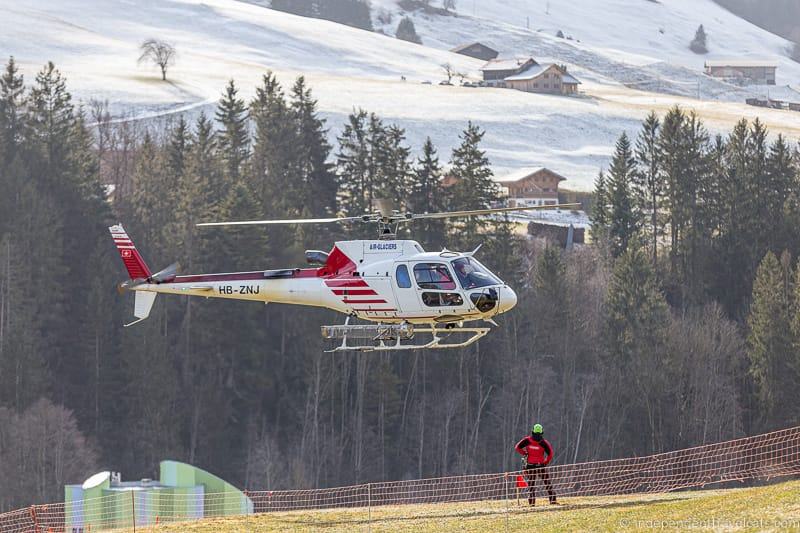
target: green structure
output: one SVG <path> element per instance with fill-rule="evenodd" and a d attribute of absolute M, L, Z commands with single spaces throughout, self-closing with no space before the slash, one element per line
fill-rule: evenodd
<path fill-rule="evenodd" d="M 249 514 L 253 513 L 253 503 L 242 491 L 214 475 L 203 470 L 184 463 L 173 461 L 161 461 L 159 480 L 144 479 L 140 481 L 122 482 L 119 475 L 107 471 L 92 475 L 82 485 L 65 485 L 65 532 L 70 533 L 84 533 L 98 530 L 154 524 L 166 521 L 187 520 L 208 517 Z"/>

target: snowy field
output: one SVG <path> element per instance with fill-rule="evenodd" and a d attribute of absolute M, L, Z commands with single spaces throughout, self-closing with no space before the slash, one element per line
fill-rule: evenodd
<path fill-rule="evenodd" d="M 604 1 L 626 17 L 615 30 L 612 18 L 599 25 L 595 0 L 550 0 L 550 20 L 531 14 L 531 30 L 524 28 L 525 6 L 544 2 L 484 0 L 475 4 L 476 17 L 435 17 L 416 14 L 415 20 L 426 47 L 324 21 L 293 16 L 236 0 L 35 0 L 24 3 L 0 0 L 0 53 L 15 56 L 29 82 L 45 61 L 52 59 L 67 77 L 69 88 L 81 103 L 107 99 L 116 118 L 152 119 L 177 112 L 209 112 L 228 79 L 234 78 L 247 99 L 265 71 L 271 68 L 287 86 L 300 74 L 306 75 L 334 136 L 354 108 L 364 108 L 404 127 L 414 150 L 430 135 L 445 159 L 469 119 L 486 128 L 485 147 L 499 175 L 522 167 L 547 166 L 568 177 L 565 188 L 588 189 L 601 166 L 606 165 L 614 140 L 623 130 L 635 135 L 639 122 L 651 108 L 662 112 L 676 103 L 698 110 L 712 130 L 725 131 L 739 118 L 761 116 L 772 130 L 800 138 L 800 114 L 747 107 L 735 88 L 696 75 L 703 58 L 683 50 L 699 22 L 706 24 L 714 57 L 749 52 L 760 57 L 777 53 L 786 42 L 737 18 L 707 1 L 671 0 L 650 6 L 650 0 Z M 566 62 L 583 83 L 581 96 L 572 98 L 530 94 L 508 90 L 437 86 L 443 75 L 440 65 L 447 62 L 477 78 L 482 62 L 446 51 L 453 45 L 479 38 L 509 54 L 513 51 Z M 139 43 L 153 36 L 174 43 L 179 55 L 166 83 L 152 67 L 137 65 Z M 747 32 L 734 49 L 718 50 L 715 38 L 724 34 L 714 25 Z M 800 83 L 800 65 L 781 62 L 778 83 Z M 652 25 L 665 25 L 664 42 L 647 40 Z M 373 0 L 374 5 L 397 10 L 394 0 Z M 555 38 L 557 28 L 581 42 Z M 470 14 L 471 0 L 461 0 L 460 9 Z M 629 31 L 635 18 L 642 27 L 641 33 Z M 488 13 L 503 13 L 503 17 L 480 18 Z"/>

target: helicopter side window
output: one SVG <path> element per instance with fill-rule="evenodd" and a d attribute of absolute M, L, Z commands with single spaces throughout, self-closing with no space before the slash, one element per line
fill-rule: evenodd
<path fill-rule="evenodd" d="M 431 307 L 454 306 L 459 306 L 463 305 L 463 299 L 460 294 L 456 293 L 438 292 L 423 292 L 422 297 L 423 303 L 427 306 Z"/>
<path fill-rule="evenodd" d="M 452 263 L 457 276 L 463 288 L 467 290 L 493 285 L 501 283 L 493 274 L 476 260 L 474 258 L 462 257 L 453 261 Z"/>
<path fill-rule="evenodd" d="M 446 265 L 441 263 L 420 263 L 414 266 L 414 275 L 418 286 L 423 289 L 444 290 L 456 290 L 456 285 Z"/>
<path fill-rule="evenodd" d="M 404 264 L 402 264 L 397 267 L 396 272 L 396 280 L 398 288 L 411 288 L 412 284 L 411 283 L 410 275 L 407 266 Z"/>

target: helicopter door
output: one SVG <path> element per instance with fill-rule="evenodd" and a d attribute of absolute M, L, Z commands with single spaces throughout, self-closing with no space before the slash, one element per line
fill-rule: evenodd
<path fill-rule="evenodd" d="M 394 278 L 395 282 L 394 287 L 400 311 L 404 313 L 419 313 L 421 309 L 417 295 L 417 291 L 413 285 L 408 263 L 397 263 L 396 265 Z"/>
<path fill-rule="evenodd" d="M 463 294 L 456 285 L 455 279 L 446 263 L 430 262 L 416 263 L 413 267 L 413 275 L 416 283 L 419 302 L 423 310 L 440 319 L 457 318 L 464 314 L 468 308 Z"/>

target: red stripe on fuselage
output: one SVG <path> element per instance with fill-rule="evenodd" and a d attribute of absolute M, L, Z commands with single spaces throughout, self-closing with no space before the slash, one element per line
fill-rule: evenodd
<path fill-rule="evenodd" d="M 333 289 L 332 292 L 337 295 L 350 296 L 372 296 L 377 295 L 377 292 L 371 289 L 351 288 L 346 288 L 342 289 Z"/>
<path fill-rule="evenodd" d="M 334 279 L 326 279 L 325 282 L 328 287 L 335 287 L 339 288 L 344 287 L 344 288 L 369 287 L 369 286 L 363 279 L 357 278 L 349 278 L 347 279 L 338 278 Z"/>

